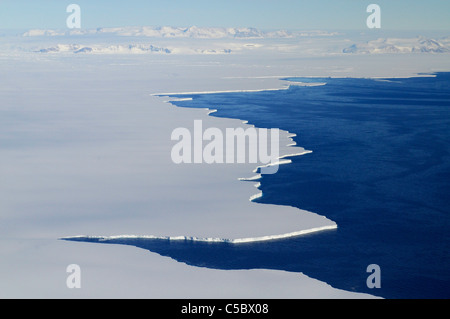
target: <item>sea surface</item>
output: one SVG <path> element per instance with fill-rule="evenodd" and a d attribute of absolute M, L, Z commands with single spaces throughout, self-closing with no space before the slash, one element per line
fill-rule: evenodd
<path fill-rule="evenodd" d="M 351 78 L 288 78 L 292 85 L 286 90 L 183 95 L 173 96 L 193 99 L 171 102 L 181 107 L 218 109 L 211 116 L 242 119 L 261 128 L 279 128 L 298 135 L 294 138 L 297 145 L 314 152 L 293 158 L 291 164 L 281 166 L 276 174 L 262 176 L 260 189 L 264 193 L 256 202 L 293 206 L 325 216 L 338 224 L 337 229 L 287 239 L 241 244 L 192 242 L 149 239 L 117 239 L 106 242 L 134 245 L 192 265 L 220 269 L 241 269 L 264 268 L 300 272 L 340 289 L 371 294 L 387 298 L 450 298 L 450 73 L 437 73 L 432 75 L 403 78 L 381 79 Z M 380 266 L 381 288 L 368 288 L 366 281 L 370 274 L 366 267 L 372 264 Z M 294 83 L 325 83 L 324 85 L 300 86 Z M 78 239 L 92 241 L 98 239 Z"/>

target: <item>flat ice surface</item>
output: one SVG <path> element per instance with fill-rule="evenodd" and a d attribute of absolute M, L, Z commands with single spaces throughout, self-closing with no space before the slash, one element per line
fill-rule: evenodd
<path fill-rule="evenodd" d="M 322 297 L 359 298 L 368 296 L 338 290 L 301 274 L 263 270 L 225 271 L 192 267 L 133 247 L 61 241 L 57 238 L 79 235 L 106 236 L 129 235 L 140 236 L 187 236 L 234 239 L 277 235 L 326 226 L 335 227 L 334 222 L 316 214 L 291 207 L 257 204 L 248 200 L 259 191 L 253 186 L 258 181 L 243 181 L 238 178 L 254 176 L 255 164 L 173 164 L 169 153 L 174 143 L 170 139 L 171 132 L 178 127 L 192 128 L 194 119 L 203 119 L 203 126 L 223 128 L 243 126 L 242 120 L 212 118 L 206 110 L 177 108 L 151 93 L 274 89 L 286 86 L 276 77 L 311 75 L 368 75 L 372 76 L 413 75 L 410 66 L 421 60 L 415 56 L 368 59 L 342 57 L 338 65 L 334 56 L 306 61 L 291 54 L 287 60 L 274 58 L 270 51 L 255 57 L 251 55 L 203 56 L 161 56 L 101 55 L 53 56 L 36 53 L 12 55 L 1 51 L 0 104 L 0 212 L 0 297 L 89 297 L 147 297 L 151 298 L 194 297 L 313 298 Z M 82 289 L 66 288 L 66 266 L 73 263 L 79 264 L 82 270 Z M 431 71 L 446 59 L 428 59 L 420 68 L 420 72 Z M 286 153 L 297 153 L 301 148 L 289 147 Z M 290 142 L 285 134 L 286 145 Z"/>
<path fill-rule="evenodd" d="M 256 204 L 249 201 L 250 197 L 258 192 L 253 183 L 240 181 L 239 177 L 253 176 L 256 164 L 173 164 L 170 155 L 175 142 L 170 139 L 172 129 L 180 127 L 193 128 L 193 119 L 203 119 L 203 128 L 214 127 L 222 129 L 247 126 L 240 121 L 208 117 L 205 110 L 178 109 L 149 94 L 154 90 L 155 73 L 150 69 L 139 70 L 135 67 L 124 75 L 123 67 L 112 67 L 95 56 L 93 61 L 65 65 L 75 70 L 57 70 L 58 66 L 49 61 L 37 64 L 47 69 L 39 73 L 45 81 L 22 82 L 20 100 L 8 104 L 2 127 L 5 146 L 1 160 L 4 191 L 3 205 L 15 206 L 15 219 L 23 213 L 28 216 L 32 205 L 33 216 L 29 218 L 42 220 L 40 214 L 53 215 L 52 223 L 59 221 L 63 224 L 48 232 L 57 231 L 57 237 L 76 235 L 117 235 L 126 234 L 141 235 L 213 237 L 229 239 L 258 237 L 284 234 L 335 224 L 321 216 L 289 207 Z M 55 83 L 48 79 L 58 72 L 66 77 Z M 72 228 L 82 215 L 89 219 L 89 223 L 80 223 L 76 228 Z M 31 73 L 36 66 L 34 61 L 24 72 Z M 291 152 L 304 151 L 297 147 L 283 148 Z M 97 60 L 96 72 L 91 72 L 91 64 Z M 134 82 L 140 82 L 145 88 L 137 89 Z M 63 227 L 70 222 L 70 231 Z M 286 136 L 284 146 L 291 141 Z"/>

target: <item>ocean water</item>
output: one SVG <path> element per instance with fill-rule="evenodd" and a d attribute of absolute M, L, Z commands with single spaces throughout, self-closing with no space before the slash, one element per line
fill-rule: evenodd
<path fill-rule="evenodd" d="M 315 86 L 291 85 L 288 90 L 252 92 L 238 92 L 173 96 L 193 99 L 171 102 L 181 107 L 218 109 L 211 116 L 243 119 L 260 128 L 279 128 L 297 134 L 294 139 L 298 145 L 314 152 L 307 155 L 292 158 L 292 164 L 281 166 L 276 174 L 262 176 L 260 188 L 264 194 L 256 202 L 293 206 L 323 215 L 336 222 L 339 229 L 280 240 L 235 245 L 224 243 L 208 243 L 154 239 L 116 239 L 103 242 L 138 246 L 195 266 L 223 269 L 240 269 L 263 268 L 301 272 L 340 289 L 371 294 L 387 298 L 450 298 L 450 195 L 450 73 L 436 73 L 435 76 L 387 79 L 338 78 L 289 78 L 290 82 L 314 82 L 327 84 Z M 367 288 L 366 279 L 370 274 L 365 270 L 370 263 L 380 265 L 381 288 Z M 76 240 L 99 241 L 85 238 Z"/>

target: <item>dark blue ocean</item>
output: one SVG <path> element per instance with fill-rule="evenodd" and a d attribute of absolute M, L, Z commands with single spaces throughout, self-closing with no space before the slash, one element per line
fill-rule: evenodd
<path fill-rule="evenodd" d="M 221 269 L 239 269 L 262 268 L 300 272 L 344 290 L 368 293 L 387 298 L 450 298 L 450 73 L 437 73 L 435 77 L 398 78 L 381 80 L 354 78 L 291 78 L 285 80 L 305 82 L 325 82 L 320 86 L 290 86 L 288 90 L 190 95 L 191 101 L 172 102 L 181 107 L 218 109 L 212 116 L 243 119 L 260 128 L 279 128 L 297 134 L 294 139 L 298 145 L 314 153 L 292 158 L 292 164 L 281 166 L 277 174 L 263 175 L 260 188 L 264 194 L 257 202 L 293 206 L 323 215 L 336 222 L 338 229 L 283 240 L 235 245 L 223 243 L 175 242 L 159 240 L 117 240 L 113 242 L 138 246 L 192 265 Z M 378 264 L 381 270 L 381 288 L 368 288 L 366 267 L 371 264 Z"/>

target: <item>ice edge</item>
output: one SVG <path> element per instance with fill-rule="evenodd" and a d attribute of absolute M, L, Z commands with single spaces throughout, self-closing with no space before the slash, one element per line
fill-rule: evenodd
<path fill-rule="evenodd" d="M 80 235 L 59 238 L 62 240 L 91 239 L 97 239 L 100 241 L 108 241 L 118 239 L 153 239 L 158 240 L 181 241 L 204 242 L 237 244 L 259 242 L 273 240 L 282 239 L 304 235 L 327 230 L 337 229 L 337 224 L 329 225 L 282 234 L 254 237 L 240 238 L 234 239 L 220 238 L 206 237 L 208 238 L 185 236 L 164 236 L 142 235 L 141 236 L 135 235 L 127 235 L 105 236 L 92 236 Z"/>
<path fill-rule="evenodd" d="M 94 239 L 101 241 L 106 241 L 116 239 L 155 239 L 176 241 L 177 240 L 204 242 L 220 242 L 236 244 L 243 243 L 257 242 L 273 240 L 294 237 L 327 230 L 337 229 L 337 224 L 332 221 L 335 224 L 323 226 L 292 232 L 276 235 L 270 235 L 255 237 L 233 239 L 213 238 L 206 238 L 187 236 L 161 236 L 145 235 L 141 236 L 133 235 L 103 236 L 84 236 L 84 235 L 69 237 L 60 238 L 66 240 L 79 238 Z M 203 92 L 154 93 L 149 96 L 164 97 L 170 98 L 164 102 L 177 106 L 170 102 L 186 100 L 192 100 L 192 98 L 178 98 L 173 96 L 179 95 L 208 94 L 238 92 L 280 91 L 289 89 L 289 85 L 280 88 L 268 89 L 246 90 L 209 91 Z M 261 179 L 261 168 L 276 165 L 280 165 L 292 163 L 292 160 L 284 158 L 299 156 L 312 153 L 312 151 L 303 149 L 303 152 L 295 153 L 285 154 L 278 157 L 279 162 L 258 166 L 252 171 L 258 175 L 248 178 L 238 178 L 238 180 L 245 181 L 256 181 Z M 297 135 L 286 130 L 287 136 L 291 143 L 287 144 L 288 147 L 297 145 L 292 138 Z M 250 196 L 249 201 L 253 201 L 263 196 L 262 192 Z M 206 108 L 207 115 L 217 112 L 217 109 L 210 108 Z M 245 125 L 249 121 L 241 119 Z M 254 185 L 259 188 L 260 183 Z"/>
<path fill-rule="evenodd" d="M 164 93 L 153 93 L 149 96 L 162 97 L 166 97 L 170 99 L 164 100 L 164 102 L 177 106 L 171 102 L 194 100 L 190 97 L 186 98 L 181 98 L 175 97 L 181 95 L 209 94 L 226 93 L 231 93 L 273 91 L 280 91 L 289 89 L 290 85 L 286 85 L 280 88 L 245 90 L 230 90 L 214 91 L 192 92 Z M 277 162 L 257 166 L 253 171 L 253 173 L 257 173 L 257 175 L 249 178 L 243 177 L 238 178 L 238 180 L 243 181 L 253 181 L 258 180 L 262 177 L 261 173 L 261 169 L 273 166 L 288 164 L 292 163 L 292 160 L 284 158 L 290 157 L 301 156 L 307 154 L 312 153 L 312 151 L 303 149 L 302 152 L 286 154 L 279 156 Z M 296 146 L 297 144 L 292 138 L 298 135 L 285 130 L 287 134 L 287 138 L 291 141 L 285 146 L 289 147 L 292 146 Z M 252 195 L 249 199 L 249 201 L 253 201 L 263 196 L 262 192 Z M 217 112 L 217 109 L 209 108 L 204 108 L 208 116 L 213 113 Z M 243 123 L 254 127 L 254 125 L 248 123 L 248 120 L 240 119 Z"/>

